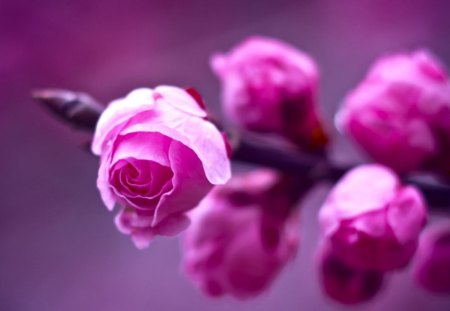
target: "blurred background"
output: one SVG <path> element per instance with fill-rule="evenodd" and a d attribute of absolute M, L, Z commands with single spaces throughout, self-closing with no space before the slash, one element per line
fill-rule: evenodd
<path fill-rule="evenodd" d="M 204 97 L 211 110 L 219 114 L 219 84 L 209 68 L 208 59 L 213 52 L 227 50 L 249 35 L 258 34 L 276 37 L 303 49 L 314 57 L 321 68 L 322 78 L 320 98 L 325 118 L 329 123 L 344 94 L 359 81 L 375 58 L 389 52 L 428 47 L 450 68 L 450 1 L 342 0 L 319 1 L 217 0 L 202 1 L 120 0 L 0 0 L 0 138 L 1 143 L 0 270 L 0 310 L 138 310 L 256 310 L 260 311 L 277 310 L 340 310 L 345 308 L 328 300 L 322 295 L 313 258 L 319 235 L 315 215 L 330 186 L 322 184 L 306 198 L 303 205 L 302 244 L 297 259 L 285 269 L 268 293 L 253 300 L 241 302 L 228 298 L 216 300 L 207 298 L 197 291 L 179 271 L 180 253 L 178 239 L 159 239 L 146 251 L 137 251 L 127 236 L 121 235 L 113 226 L 113 215 L 103 207 L 96 189 L 97 159 L 82 151 L 79 145 L 89 136 L 74 131 L 55 120 L 29 99 L 30 89 L 52 87 L 87 91 L 103 102 L 125 95 L 132 88 L 165 84 L 196 87 Z M 385 290 L 375 301 L 352 310 L 450 310 L 450 299 L 427 294 L 412 283 L 408 270 L 392 276 Z M 356 153 L 338 136 L 335 147 L 336 157 L 348 161 L 356 158 Z"/>

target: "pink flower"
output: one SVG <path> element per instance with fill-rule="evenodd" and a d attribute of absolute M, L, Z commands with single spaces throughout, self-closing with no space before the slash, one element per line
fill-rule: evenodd
<path fill-rule="evenodd" d="M 419 51 L 414 53 L 393 55 L 382 58 L 373 65 L 366 77 L 346 98 L 336 120 L 338 126 L 349 135 L 375 160 L 380 163 L 388 166 L 400 173 L 423 169 L 429 167 L 442 172 L 450 171 L 450 96 L 450 82 L 446 73 L 437 60 L 425 51 Z"/>
<path fill-rule="evenodd" d="M 414 268 L 414 276 L 417 282 L 429 291 L 444 294 L 450 294 L 450 220 L 446 220 L 433 225 L 425 231 L 421 238 Z"/>
<path fill-rule="evenodd" d="M 282 193 L 275 194 L 271 189 L 278 182 L 279 176 L 271 171 L 260 170 L 241 177 L 234 178 L 227 185 L 214 188 L 211 192 L 190 215 L 192 223 L 184 235 L 183 246 L 184 253 L 183 264 L 185 272 L 202 290 L 206 294 L 210 296 L 221 296 L 227 294 L 243 299 L 258 295 L 269 287 L 284 265 L 293 258 L 297 250 L 299 241 L 298 232 L 299 221 L 296 213 L 285 213 L 293 208 L 293 202 L 287 207 L 281 205 L 286 202 Z M 274 195 L 279 197 L 279 214 L 268 212 L 276 206 L 267 207 L 263 205 L 275 203 Z M 272 201 L 268 203 L 266 193 L 271 193 Z"/>
<path fill-rule="evenodd" d="M 397 177 L 391 170 L 380 165 L 362 165 L 352 170 L 341 179 L 331 192 L 318 214 L 324 237 L 328 240 L 334 253 L 346 264 L 357 269 L 371 269 L 386 271 L 403 268 L 408 265 L 416 250 L 419 235 L 426 221 L 426 209 L 424 200 L 418 190 L 410 186 L 403 186 Z"/>
<path fill-rule="evenodd" d="M 357 304 L 370 301 L 379 293 L 383 286 L 385 277 L 382 272 L 374 270 L 358 270 L 344 263 L 332 252 L 330 248 L 326 246 L 322 246 L 319 250 L 319 267 L 321 286 L 328 297 L 343 304 L 350 305 Z"/>
<path fill-rule="evenodd" d="M 124 98 L 113 101 L 102 114 L 98 122 L 92 147 L 92 151 L 101 157 L 97 183 L 103 202 L 110 211 L 117 202 L 125 207 L 117 216 L 116 223 L 120 231 L 131 236 L 138 249 L 149 245 L 151 239 L 156 235 L 175 235 L 186 227 L 188 223 L 185 212 L 195 207 L 214 185 L 224 184 L 230 177 L 230 165 L 223 137 L 213 124 L 206 120 L 207 113 L 186 90 L 169 86 L 160 86 L 153 90 L 145 88 L 134 90 Z"/>
<path fill-rule="evenodd" d="M 212 56 L 211 67 L 221 80 L 223 89 L 222 95 L 225 112 L 233 123 L 244 129 L 259 132 L 273 132 L 281 135 L 302 146 L 313 148 L 321 148 L 326 144 L 327 139 L 317 114 L 317 88 L 319 76 L 315 63 L 311 57 L 289 45 L 274 39 L 262 37 L 252 37 L 247 39 L 226 55 L 221 54 Z"/>

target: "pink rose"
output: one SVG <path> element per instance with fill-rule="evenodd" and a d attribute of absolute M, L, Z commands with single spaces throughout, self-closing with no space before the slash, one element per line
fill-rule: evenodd
<path fill-rule="evenodd" d="M 347 264 L 357 269 L 371 269 L 386 271 L 403 268 L 408 265 L 416 250 L 419 235 L 426 221 L 426 209 L 424 200 L 418 190 L 410 186 L 403 186 L 396 175 L 389 169 L 380 165 L 362 165 L 348 172 L 334 187 L 320 211 L 319 218 L 324 237 L 328 240 L 334 253 Z"/>
<path fill-rule="evenodd" d="M 352 305 L 370 301 L 381 291 L 384 283 L 384 273 L 374 270 L 358 270 L 342 262 L 331 250 L 328 246 L 324 245 L 319 250 L 319 270 L 321 285 L 326 295 L 333 300 L 346 305 Z"/>
<path fill-rule="evenodd" d="M 249 174 L 234 178 L 227 185 L 214 188 L 211 192 L 190 215 L 192 223 L 185 233 L 183 241 L 183 267 L 188 276 L 209 296 L 221 296 L 227 294 L 243 299 L 258 295 L 269 287 L 284 265 L 293 258 L 297 250 L 299 241 L 298 232 L 299 223 L 298 216 L 294 213 L 285 213 L 289 208 L 292 212 L 293 201 L 289 207 L 278 206 L 282 212 L 278 215 L 268 211 L 276 207 L 266 208 L 267 200 L 263 200 L 264 193 L 270 192 L 273 200 L 276 195 L 271 189 L 280 177 L 272 171 L 260 170 Z M 279 203 L 286 202 L 282 193 L 277 193 L 281 197 Z"/>
<path fill-rule="evenodd" d="M 431 292 L 443 294 L 450 294 L 450 220 L 444 220 L 426 229 L 421 238 L 417 254 L 413 272 L 416 280 L 420 285 Z"/>
<path fill-rule="evenodd" d="M 117 202 L 124 207 L 115 220 L 119 230 L 132 236 L 134 242 L 138 248 L 146 247 L 154 235 L 175 235 L 186 227 L 188 223 L 185 212 L 195 207 L 214 185 L 224 184 L 230 177 L 230 165 L 223 137 L 214 125 L 207 120 L 207 113 L 186 90 L 169 86 L 159 86 L 153 90 L 144 88 L 132 91 L 126 97 L 112 102 L 102 114 L 98 122 L 92 146 L 93 153 L 100 156 L 100 166 L 97 183 L 103 201 L 110 211 Z"/>
<path fill-rule="evenodd" d="M 429 168 L 443 172 L 450 171 L 450 82 L 446 73 L 437 60 L 425 51 L 419 51 L 411 54 L 401 54 L 384 57 L 374 64 L 364 80 L 345 98 L 344 103 L 336 119 L 337 126 L 349 135 L 375 160 L 380 163 L 388 166 L 400 173 Z"/>
<path fill-rule="evenodd" d="M 222 54 L 214 55 L 211 60 L 212 69 L 222 81 L 223 108 L 231 121 L 243 129 L 260 132 L 273 132 L 281 135 L 302 146 L 313 148 L 319 148 L 326 144 L 327 139 L 317 114 L 317 88 L 319 76 L 315 63 L 311 57 L 289 45 L 275 39 L 260 37 L 251 37 L 236 47 L 226 55 Z"/>

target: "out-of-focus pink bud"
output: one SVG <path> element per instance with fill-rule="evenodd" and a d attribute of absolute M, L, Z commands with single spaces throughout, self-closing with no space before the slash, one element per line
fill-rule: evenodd
<path fill-rule="evenodd" d="M 375 297 L 380 291 L 384 282 L 384 274 L 376 270 L 359 270 L 350 266 L 345 263 L 331 251 L 330 247 L 323 246 L 319 251 L 318 261 L 319 259 L 319 269 L 321 286 L 328 297 L 343 304 L 350 305 L 367 302 Z"/>
<path fill-rule="evenodd" d="M 447 73 L 435 58 L 428 52 L 422 50 L 409 54 L 400 54 L 383 57 L 373 65 L 366 77 L 345 99 L 343 105 L 336 118 L 337 126 L 350 136 L 376 161 L 390 167 L 400 173 L 430 168 L 445 173 L 450 170 L 450 83 Z"/>
<path fill-rule="evenodd" d="M 341 179 L 331 192 L 319 213 L 319 217 L 324 237 L 328 239 L 333 250 L 346 264 L 358 269 L 374 269 L 382 271 L 386 271 L 403 268 L 408 265 L 416 250 L 419 236 L 426 221 L 426 209 L 424 200 L 416 188 L 409 186 L 403 186 L 393 171 L 380 165 L 362 165 L 352 170 Z"/>
<path fill-rule="evenodd" d="M 286 263 L 293 258 L 297 251 L 299 240 L 298 230 L 299 226 L 298 214 L 292 211 L 294 202 L 289 202 L 290 206 L 282 206 L 286 201 L 284 197 L 285 193 L 274 193 L 271 189 L 279 182 L 279 177 L 275 172 L 264 170 L 259 170 L 243 176 L 233 178 L 227 185 L 214 188 L 206 198 L 189 215 L 191 219 L 191 225 L 185 232 L 183 238 L 183 267 L 185 272 L 204 293 L 210 296 L 220 296 L 228 294 L 240 299 L 248 298 L 259 294 L 268 288 Z M 277 195 L 279 196 L 278 206 L 281 211 L 278 215 L 272 211 L 276 206 L 267 207 L 266 204 L 273 204 Z M 271 193 L 272 200 L 268 200 L 266 193 Z M 286 214 L 287 209 L 292 212 Z"/>
<path fill-rule="evenodd" d="M 244 129 L 259 132 L 273 132 L 281 135 L 303 147 L 316 150 L 324 147 L 328 140 L 318 117 L 317 96 L 317 88 L 319 76 L 315 61 L 308 55 L 283 42 L 274 39 L 262 37 L 250 37 L 240 44 L 227 54 L 217 54 L 212 57 L 211 64 L 213 70 L 221 80 L 222 84 L 223 109 L 232 122 Z"/>
<path fill-rule="evenodd" d="M 419 284 L 428 290 L 437 293 L 450 294 L 450 220 L 446 220 L 431 226 L 422 234 L 414 268 L 414 277 Z"/>

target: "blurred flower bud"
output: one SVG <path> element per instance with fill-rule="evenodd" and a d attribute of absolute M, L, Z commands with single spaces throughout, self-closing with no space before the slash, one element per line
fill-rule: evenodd
<path fill-rule="evenodd" d="M 450 220 L 446 220 L 427 228 L 421 237 L 420 243 L 414 268 L 414 276 L 417 282 L 429 291 L 444 294 L 450 294 Z"/>
<path fill-rule="evenodd" d="M 285 43 L 274 39 L 262 37 L 250 37 L 227 54 L 217 54 L 212 57 L 211 64 L 213 70 L 221 80 L 224 111 L 233 123 L 246 130 L 258 132 L 272 132 L 283 136 L 299 146 L 312 150 L 322 149 L 327 144 L 327 137 L 318 116 L 317 98 L 317 89 L 319 74 L 315 63 L 310 56 Z"/>
<path fill-rule="evenodd" d="M 362 165 L 350 171 L 339 181 L 329 195 L 321 209 L 319 215 L 320 222 L 324 236 L 328 239 L 333 250 L 346 264 L 358 269 L 371 269 L 386 271 L 403 268 L 408 265 L 416 250 L 419 235 L 426 221 L 426 209 L 424 200 L 416 188 L 402 185 L 397 177 L 391 170 L 380 165 Z"/>
<path fill-rule="evenodd" d="M 286 192 L 275 192 L 270 190 L 276 187 L 281 177 L 271 170 L 258 170 L 246 175 L 234 178 L 224 186 L 215 187 L 199 206 L 190 213 L 191 224 L 183 236 L 183 267 L 187 275 L 209 296 L 221 296 L 227 294 L 243 299 L 258 295 L 269 287 L 286 263 L 293 258 L 297 251 L 299 240 L 298 230 L 299 226 L 298 214 L 292 211 L 295 202 L 285 199 Z M 272 212 L 276 208 L 281 209 L 279 214 Z M 267 198 L 270 192 L 271 199 Z"/>
<path fill-rule="evenodd" d="M 437 60 L 426 51 L 418 51 L 414 53 L 393 55 L 382 58 L 373 65 L 366 77 L 345 99 L 342 107 L 336 118 L 337 126 L 350 136 L 376 161 L 390 167 L 396 171 L 402 173 L 429 168 L 446 173 L 450 171 L 450 82 L 446 73 Z"/>
<path fill-rule="evenodd" d="M 346 264 L 341 260 L 331 251 L 330 247 L 323 246 L 319 251 L 319 269 L 321 286 L 328 297 L 343 304 L 350 305 L 366 302 L 374 298 L 380 291 L 384 282 L 384 273 L 374 270 L 358 270 Z"/>

